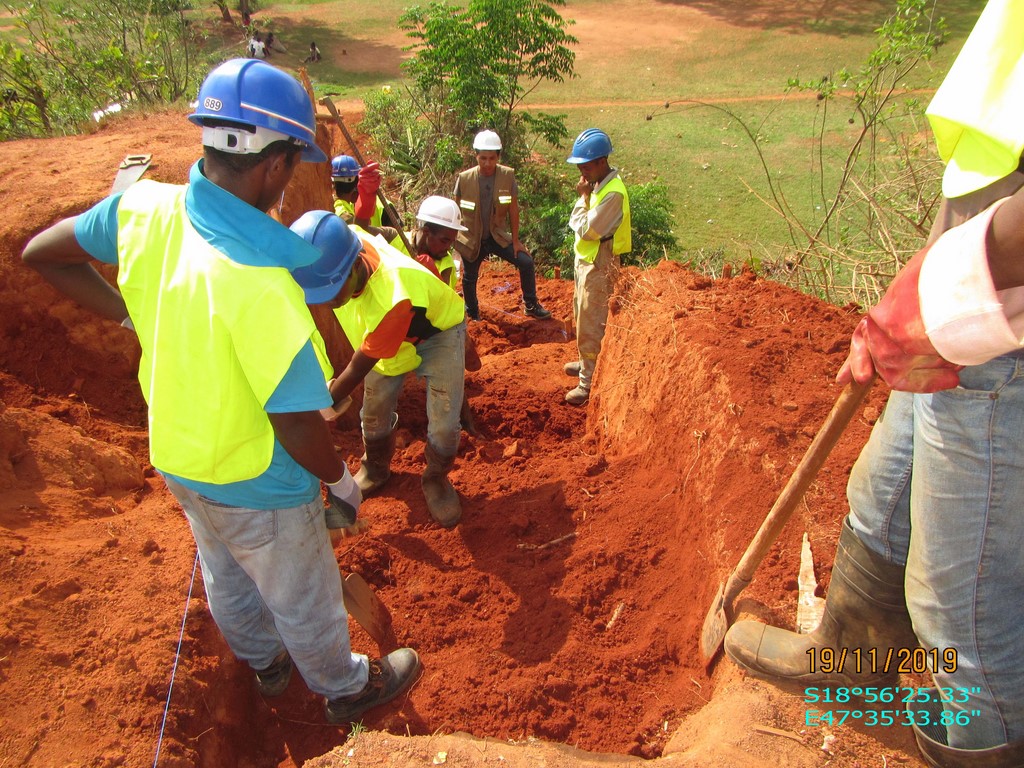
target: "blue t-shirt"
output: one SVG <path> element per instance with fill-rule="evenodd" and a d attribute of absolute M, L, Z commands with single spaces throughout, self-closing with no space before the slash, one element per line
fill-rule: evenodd
<path fill-rule="evenodd" d="M 290 270 L 313 262 L 321 256 L 319 251 L 279 223 L 205 178 L 201 160 L 192 167 L 185 199 L 186 211 L 192 225 L 213 247 L 237 263 L 258 267 L 284 267 Z M 167 475 L 200 494 L 219 503 L 256 509 L 290 508 L 312 501 L 320 494 L 320 480 L 299 465 L 275 438 L 271 464 L 264 473 L 253 479 L 226 484 L 203 483 L 174 475 Z M 287 413 L 318 410 L 333 404 L 311 341 L 307 341 L 293 360 L 289 369 L 265 405 L 267 413 Z M 117 212 L 121 197 L 120 192 L 105 199 L 78 217 L 75 224 L 75 235 L 79 245 L 98 261 L 118 265 L 117 239 L 118 235 Z"/>

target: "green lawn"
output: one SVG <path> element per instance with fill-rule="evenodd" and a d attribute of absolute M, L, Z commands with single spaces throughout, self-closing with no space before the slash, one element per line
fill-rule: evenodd
<path fill-rule="evenodd" d="M 814 151 L 823 106 L 814 99 L 784 92 L 789 78 L 808 80 L 846 68 L 857 70 L 877 44 L 875 32 L 893 5 L 881 0 L 851 0 L 844 9 L 829 3 L 829 16 L 802 19 L 786 4 L 776 4 L 790 14 L 774 11 L 771 2 L 752 0 L 745 9 L 729 1 L 639 3 L 625 19 L 616 0 L 572 0 L 561 11 L 565 18 L 579 20 L 569 30 L 578 37 L 576 77 L 567 83 L 543 83 L 526 101 L 546 111 L 565 115 L 571 134 L 593 125 L 607 129 L 616 146 L 613 160 L 633 182 L 664 181 L 675 206 L 676 232 L 684 256 L 717 251 L 730 261 L 742 261 L 790 241 L 787 224 L 758 198 L 769 194 L 764 170 L 749 138 L 729 111 L 760 135 L 768 169 L 796 213 L 811 222 L 823 201 L 811 193 L 816 184 L 827 192 L 853 137 L 850 108 L 840 100 L 829 106 L 822 174 Z M 315 38 L 326 59 L 309 70 L 319 92 L 358 99 L 384 84 L 401 84 L 400 66 L 408 40 L 397 28 L 397 18 L 410 3 L 392 0 L 355 5 L 349 0 L 307 0 L 303 2 L 267 3 L 256 16 L 287 41 L 295 65 Z M 983 0 L 946 0 L 938 8 L 948 19 L 951 36 L 933 60 L 915 70 L 904 86 L 924 89 L 923 102 L 942 79 L 984 4 Z M 537 148 L 555 163 L 564 162 L 565 149 Z"/>

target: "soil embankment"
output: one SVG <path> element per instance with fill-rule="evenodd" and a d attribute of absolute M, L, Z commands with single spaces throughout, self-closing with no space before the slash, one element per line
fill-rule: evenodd
<path fill-rule="evenodd" d="M 0 754 L 13 765 L 141 765 L 160 751 L 160 766 L 449 765 L 573 765 L 604 760 L 544 741 L 617 756 L 615 763 L 663 756 L 677 765 L 812 766 L 919 765 L 906 731 L 847 727 L 832 729 L 831 752 L 821 751 L 824 732 L 804 725 L 802 699 L 743 678 L 725 661 L 708 676 L 697 653 L 699 630 L 715 590 L 738 559 L 839 393 L 833 382 L 856 316 L 748 275 L 711 282 L 667 262 L 650 272 L 626 271 L 613 306 L 594 397 L 586 410 L 565 405 L 562 364 L 574 357 L 570 282 L 541 279 L 540 298 L 557 318 L 539 323 L 520 314 L 515 273 L 493 263 L 483 270 L 480 287 L 484 319 L 470 327 L 484 362 L 467 377 L 480 436 L 465 436 L 453 479 L 465 499 L 465 521 L 451 532 L 430 524 L 419 489 L 425 430 L 422 386 L 412 381 L 400 404 L 395 480 L 362 508 L 372 529 L 336 550 L 341 568 L 362 573 L 391 609 L 399 641 L 419 649 L 425 674 L 408 696 L 366 718 L 367 731 L 345 746 L 346 731 L 324 725 L 319 704 L 297 676 L 281 699 L 265 702 L 253 690 L 250 671 L 231 657 L 208 614 L 188 526 L 148 461 L 145 411 L 133 373 L 137 352 L 132 334 L 77 310 L 20 265 L 18 255 L 28 236 L 61 217 L 81 211 L 105 195 L 121 156 L 152 151 L 151 178 L 182 183 L 197 153 L 198 131 L 179 113 L 115 121 L 91 136 L 0 144 L 0 602 Z M 810 533 L 820 579 L 826 583 L 845 502 L 845 477 L 885 398 L 877 391 L 841 443 L 739 606 L 783 625 L 793 621 L 800 535 Z M 318 197 L 312 168 L 288 193 L 284 215 Z M 361 442 L 350 420 L 336 430 L 336 445 L 356 468 Z M 377 653 L 369 638 L 353 625 L 356 650 Z"/>

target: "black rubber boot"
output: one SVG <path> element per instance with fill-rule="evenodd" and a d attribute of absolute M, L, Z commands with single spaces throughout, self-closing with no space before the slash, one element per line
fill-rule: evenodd
<path fill-rule="evenodd" d="M 1024 765 L 1024 741 L 1017 741 L 1013 743 L 985 749 L 961 749 L 949 747 L 946 742 L 946 728 L 940 724 L 943 710 L 938 693 L 935 689 L 931 689 L 930 702 L 915 701 L 906 703 L 907 709 L 914 711 L 915 721 L 922 719 L 915 712 L 923 709 L 929 712 L 930 725 L 922 727 L 914 723 L 913 730 L 918 747 L 926 763 L 933 768 L 1019 768 Z"/>
<path fill-rule="evenodd" d="M 890 654 L 891 665 L 885 668 L 888 649 L 914 648 L 918 645 L 905 603 L 904 568 L 890 564 L 867 549 L 855 535 L 847 519 L 843 526 L 821 623 L 811 634 L 800 634 L 752 621 L 741 621 L 731 627 L 725 637 L 724 648 L 730 659 L 753 675 L 773 681 L 790 681 L 801 684 L 822 683 L 827 685 L 862 686 L 895 679 L 900 654 Z M 824 661 L 820 653 L 827 650 Z"/>
<path fill-rule="evenodd" d="M 395 433 L 393 429 L 386 437 L 369 440 L 364 439 L 364 454 L 361 460 L 361 465 L 354 478 L 364 496 L 376 491 L 388 481 L 391 475 L 390 470 L 390 465 L 395 449 Z"/>
<path fill-rule="evenodd" d="M 457 492 L 449 481 L 447 476 L 454 464 L 454 456 L 448 457 L 442 456 L 428 441 L 425 451 L 427 465 L 421 480 L 421 484 L 431 518 L 447 529 L 453 527 L 460 521 L 462 512 L 461 503 Z"/>

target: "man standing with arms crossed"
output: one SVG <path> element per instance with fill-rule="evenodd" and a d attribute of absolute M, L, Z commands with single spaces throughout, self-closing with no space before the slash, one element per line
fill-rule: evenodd
<path fill-rule="evenodd" d="M 517 268 L 523 293 L 525 313 L 530 317 L 545 319 L 552 315 L 538 301 L 536 293 L 536 279 L 534 261 L 519 239 L 520 216 L 517 185 L 513 169 L 498 163 L 502 144 L 497 132 L 486 130 L 476 134 L 473 145 L 478 165 L 459 174 L 453 196 L 462 210 L 466 232 L 460 233 L 455 247 L 461 255 L 463 263 L 463 291 L 468 319 L 478 320 L 480 316 L 476 288 L 481 264 L 490 255 L 497 255 Z"/>
<path fill-rule="evenodd" d="M 620 266 L 620 256 L 631 251 L 631 221 L 628 192 L 617 171 L 608 164 L 608 155 L 613 151 L 609 136 L 599 129 L 592 128 L 583 131 L 576 139 L 567 162 L 578 166 L 581 176 L 575 188 L 580 196 L 571 214 L 569 225 L 575 236 L 575 261 L 574 310 L 579 360 L 564 365 L 565 374 L 579 377 L 579 384 L 565 395 L 566 401 L 573 405 L 583 405 L 588 401 L 597 359 L 602 345 L 608 311 L 608 304 Z"/>
<path fill-rule="evenodd" d="M 361 495 L 334 447 L 321 410 L 331 405 L 321 340 L 298 286 L 287 271 L 316 261 L 321 253 L 265 214 L 280 199 L 300 160 L 322 163 L 327 159 L 315 143 L 314 111 L 306 92 L 294 78 L 262 61 L 238 58 L 215 67 L 203 83 L 191 121 L 201 126 L 205 158 L 192 167 L 188 186 L 143 181 L 109 197 L 80 216 L 61 221 L 29 241 L 22 258 L 55 287 L 85 307 L 136 331 L 142 351 L 138 377 L 148 406 L 151 460 L 185 511 L 197 543 L 210 611 L 233 653 L 256 670 L 257 689 L 268 697 L 287 689 L 294 663 L 310 689 L 324 697 L 326 718 L 337 725 L 358 721 L 366 710 L 389 701 L 413 684 L 421 666 L 416 652 L 406 647 L 376 661 L 352 652 L 340 575 L 328 535 L 320 483 L 326 482 L 331 510 L 353 523 Z M 118 292 L 89 263 L 93 258 L 118 267 Z"/>

